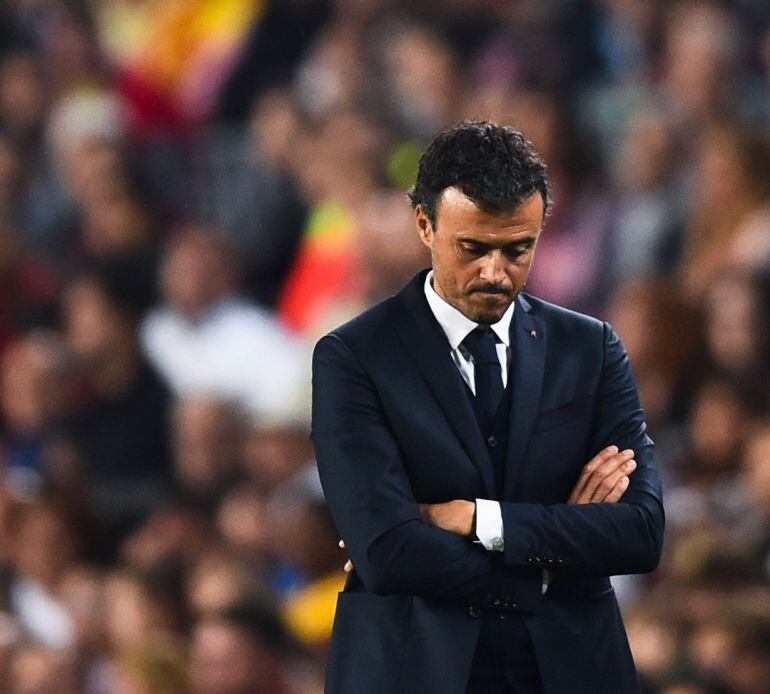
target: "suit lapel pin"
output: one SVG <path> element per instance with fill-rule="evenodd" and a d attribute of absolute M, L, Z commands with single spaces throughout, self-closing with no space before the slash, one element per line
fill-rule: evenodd
<path fill-rule="evenodd" d="M 534 339 L 537 338 L 537 331 L 533 329 L 533 330 L 530 331 L 530 337 Z"/>

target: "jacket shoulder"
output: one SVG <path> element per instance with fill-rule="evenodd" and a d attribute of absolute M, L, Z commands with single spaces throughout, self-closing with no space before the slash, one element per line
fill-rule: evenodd
<path fill-rule="evenodd" d="M 579 335 L 594 336 L 601 338 L 604 334 L 606 323 L 598 318 L 552 303 L 531 295 L 522 293 L 521 297 L 530 306 L 530 314 L 543 320 L 548 328 L 557 332 L 561 332 L 575 336 Z"/>
<path fill-rule="evenodd" d="M 533 316 L 541 316 L 544 320 L 602 330 L 605 322 L 593 316 L 576 311 L 542 299 L 529 294 L 522 293 L 521 296 L 529 305 Z"/>

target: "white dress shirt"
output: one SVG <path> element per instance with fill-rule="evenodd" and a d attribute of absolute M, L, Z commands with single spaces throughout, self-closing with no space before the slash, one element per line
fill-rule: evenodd
<path fill-rule="evenodd" d="M 239 403 L 250 413 L 270 421 L 293 422 L 307 419 L 307 393 L 309 356 L 306 345 L 283 329 L 269 312 L 246 300 L 232 297 L 219 301 L 197 321 L 191 321 L 169 307 L 161 306 L 151 311 L 141 326 L 140 337 L 144 353 L 176 395 L 183 397 L 200 393 L 222 397 Z"/>
<path fill-rule="evenodd" d="M 424 291 L 430 308 L 446 336 L 449 343 L 452 358 L 464 381 L 475 395 L 474 361 L 472 356 L 462 342 L 479 324 L 471 320 L 439 296 L 432 284 L 433 270 L 426 277 Z M 502 516 L 499 502 L 492 500 L 476 499 L 476 534 L 478 539 L 486 549 L 494 551 L 503 551 L 504 544 Z M 515 306 L 514 300 L 500 320 L 489 327 L 494 331 L 499 341 L 496 346 L 498 359 L 500 359 L 503 387 L 507 387 L 508 373 L 511 360 L 510 337 L 509 329 Z"/>

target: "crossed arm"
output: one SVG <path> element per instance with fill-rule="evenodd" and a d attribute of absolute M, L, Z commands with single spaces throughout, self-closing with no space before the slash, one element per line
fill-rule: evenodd
<path fill-rule="evenodd" d="M 633 458 L 634 451 L 630 449 L 621 451 L 613 444 L 601 451 L 586 464 L 577 483 L 568 500 L 567 504 L 614 503 L 619 501 L 629 486 L 629 477 L 636 467 L 636 462 Z M 473 519 L 475 508 L 475 502 L 463 500 L 455 500 L 447 502 L 432 504 L 419 504 L 421 513 L 425 522 L 466 537 L 471 537 L 473 533 Z"/>
<path fill-rule="evenodd" d="M 662 538 L 663 514 L 657 493 L 651 441 L 646 437 L 628 362 L 616 336 L 607 329 L 598 421 L 602 423 L 593 442 L 602 451 L 589 462 L 568 503 L 550 506 L 501 502 L 507 544 L 502 559 L 472 543 L 465 536 L 472 502 L 461 500 L 421 508 L 415 501 L 397 444 L 389 429 L 375 389 L 357 358 L 336 334 L 320 340 L 314 355 L 313 437 L 321 479 L 332 515 L 360 577 L 367 589 L 380 594 L 405 594 L 463 603 L 473 602 L 481 595 L 492 593 L 506 594 L 541 586 L 522 570 L 530 567 L 527 558 L 545 546 L 564 562 L 564 567 L 595 575 L 645 572 L 657 565 Z M 637 473 L 629 479 L 617 453 L 604 450 L 612 440 L 636 453 Z"/>
<path fill-rule="evenodd" d="M 619 501 L 629 486 L 629 477 L 636 467 L 636 462 L 633 458 L 634 450 L 628 449 L 621 451 L 613 444 L 604 449 L 587 463 L 567 502 L 568 504 L 615 503 Z M 464 537 L 473 538 L 473 521 L 475 513 L 475 502 L 459 499 L 435 504 L 418 504 L 424 522 Z M 344 566 L 346 572 L 352 571 L 354 567 L 352 561 L 347 560 Z M 344 540 L 340 540 L 340 547 L 345 548 Z"/>

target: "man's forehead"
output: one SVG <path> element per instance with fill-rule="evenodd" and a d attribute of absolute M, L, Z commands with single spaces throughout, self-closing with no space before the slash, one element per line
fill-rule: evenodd
<path fill-rule="evenodd" d="M 449 221 L 458 223 L 469 222 L 480 223 L 496 227 L 523 226 L 539 228 L 542 224 L 544 213 L 544 202 L 540 193 L 536 191 L 530 196 L 519 203 L 500 210 L 491 210 L 485 209 L 468 196 L 457 186 L 445 188 L 439 198 L 436 210 L 437 216 L 444 225 Z"/>

